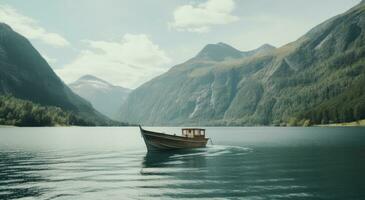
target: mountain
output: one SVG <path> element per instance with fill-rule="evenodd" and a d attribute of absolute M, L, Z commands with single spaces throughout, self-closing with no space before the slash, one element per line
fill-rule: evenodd
<path fill-rule="evenodd" d="M 220 42 L 221 43 L 213 44 L 209 44 L 204 47 L 198 54 L 194 59 L 200 60 L 200 61 L 204 60 L 211 61 L 222 61 L 231 59 L 235 59 L 247 57 L 259 53 L 267 52 L 272 50 L 276 48 L 275 47 L 268 44 L 266 44 L 257 49 L 256 49 L 252 51 L 243 52 L 245 51 L 240 51 L 227 44 Z"/>
<path fill-rule="evenodd" d="M 182 64 L 173 67 L 167 72 L 142 85 L 131 93 L 122 107 L 120 116 L 121 120 L 148 125 L 304 125 L 354 121 L 365 118 L 365 4 L 361 3 L 348 11 L 328 20 L 314 28 L 297 40 L 279 48 L 263 47 L 264 51 L 258 49 L 245 54 L 234 51 L 225 45 L 208 45 L 195 57 Z"/>
<path fill-rule="evenodd" d="M 130 89 L 122 88 L 124 87 L 115 86 L 103 80 L 91 75 L 85 75 L 76 81 L 70 84 L 69 83 L 69 87 L 77 94 L 87 100 L 92 104 L 94 108 L 103 114 L 111 118 L 116 118 L 117 112 L 126 99 L 129 93 L 130 93 Z"/>
<path fill-rule="evenodd" d="M 11 27 L 3 23 L 0 23 L 0 95 L 11 95 L 15 98 L 19 99 L 28 100 L 42 106 L 52 106 L 61 108 L 65 111 L 75 113 L 96 125 L 108 125 L 111 121 L 93 109 L 90 103 L 73 93 L 60 79 L 53 71 L 45 60 L 26 38 L 12 30 Z"/>

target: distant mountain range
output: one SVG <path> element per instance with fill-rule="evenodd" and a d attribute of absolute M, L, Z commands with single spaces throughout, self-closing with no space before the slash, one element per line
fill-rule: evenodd
<path fill-rule="evenodd" d="M 362 2 L 350 10 L 319 25 L 297 40 L 277 49 L 269 45 L 265 45 L 255 50 L 247 52 L 242 52 L 224 43 L 212 44 L 208 45 L 195 57 L 186 62 L 171 68 L 168 72 L 148 82 L 131 92 L 123 106 L 119 115 L 119 120 L 148 125 L 304 125 L 333 123 L 353 121 L 365 118 L 365 4 Z"/>
<path fill-rule="evenodd" d="M 45 60 L 26 38 L 12 30 L 10 26 L 0 23 L 0 95 L 12 95 L 14 98 L 26 100 L 41 106 L 48 106 L 61 108 L 62 110 L 76 115 L 88 122 L 87 125 L 112 125 L 112 121 L 95 110 L 90 103 L 72 92 L 61 80 L 54 72 Z M 3 114 L 14 113 L 11 115 L 21 112 L 8 110 L 2 110 Z M 23 105 L 28 103 L 22 101 L 16 101 Z M 30 115 L 36 115 L 36 113 L 26 113 Z M 9 106 L 9 108 L 16 108 L 16 106 Z M 39 118 L 44 116 L 36 116 Z"/>
<path fill-rule="evenodd" d="M 68 86 L 77 94 L 90 102 L 96 110 L 109 117 L 110 118 L 115 119 L 122 105 L 128 96 L 131 90 L 129 89 L 118 86 L 115 86 L 101 79 L 91 75 L 86 75 L 72 83 Z"/>

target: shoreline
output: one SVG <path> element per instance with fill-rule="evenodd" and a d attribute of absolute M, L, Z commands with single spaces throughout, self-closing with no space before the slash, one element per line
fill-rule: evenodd
<path fill-rule="evenodd" d="M 351 122 L 342 123 L 326 124 L 316 124 L 309 126 L 305 127 L 305 126 L 258 126 L 203 126 L 205 125 L 199 126 L 193 126 L 189 125 L 183 126 L 179 125 L 175 126 L 148 126 L 151 127 L 182 127 L 180 128 L 187 127 L 213 127 L 226 128 L 235 127 L 240 128 L 238 127 L 247 128 L 260 128 L 264 127 L 268 128 L 272 127 L 275 128 L 279 127 L 284 128 L 296 128 L 294 127 L 301 128 L 322 127 L 365 127 L 365 120 L 359 120 L 361 121 Z M 69 128 L 75 127 L 82 128 L 80 127 L 89 128 L 95 127 L 93 128 L 108 127 L 139 127 L 137 126 L 24 126 L 2 125 L 0 125 L 0 129 L 3 128 L 58 128 L 60 127 Z"/>
<path fill-rule="evenodd" d="M 17 126 L 7 125 L 0 125 L 0 128 L 15 128 Z"/>
<path fill-rule="evenodd" d="M 365 119 L 363 120 L 356 121 L 352 122 L 338 123 L 331 124 L 321 125 L 316 125 L 314 126 L 323 127 L 365 127 Z"/>

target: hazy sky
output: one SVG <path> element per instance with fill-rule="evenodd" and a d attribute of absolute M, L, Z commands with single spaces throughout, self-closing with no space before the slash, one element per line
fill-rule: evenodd
<path fill-rule="evenodd" d="M 33 44 L 47 60 L 54 70 L 67 84 L 86 74 L 91 74 L 117 85 L 134 88 L 153 77 L 166 71 L 171 67 L 192 57 L 208 43 L 225 42 L 241 50 L 248 50 L 256 48 L 264 43 L 268 43 L 278 47 L 295 40 L 316 25 L 331 17 L 344 12 L 361 1 L 359 0 L 51 0 L 0 0 L 0 21 L 7 23 L 15 30 L 30 39 Z"/>

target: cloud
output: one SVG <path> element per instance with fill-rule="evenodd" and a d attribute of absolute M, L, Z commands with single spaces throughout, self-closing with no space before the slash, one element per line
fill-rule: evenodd
<path fill-rule="evenodd" d="M 60 35 L 56 33 L 49 32 L 39 25 L 37 21 L 29 17 L 23 15 L 13 8 L 7 5 L 0 5 L 0 21 L 7 24 L 13 28 L 14 30 L 23 35 L 29 39 L 38 40 L 46 44 L 56 47 L 61 47 L 68 46 L 69 42 L 65 38 Z"/>
<path fill-rule="evenodd" d="M 179 31 L 198 32 L 208 32 L 211 26 L 215 25 L 219 25 L 231 23 L 239 20 L 239 18 L 231 13 L 234 10 L 235 4 L 233 0 L 208 0 L 207 2 L 198 4 L 190 4 L 181 6 L 176 9 L 173 14 L 174 15 L 174 19 L 172 23 L 169 23 L 169 27 Z"/>
<path fill-rule="evenodd" d="M 87 48 L 81 51 L 77 58 L 70 63 L 64 66 L 60 69 L 55 70 L 58 75 L 67 83 L 71 82 L 86 74 L 91 74 L 117 85 L 132 88 L 134 88 L 151 78 L 162 73 L 168 69 L 163 66 L 170 62 L 170 59 L 163 50 L 160 49 L 158 45 L 154 44 L 147 35 L 141 34 L 126 34 L 119 40 L 114 42 L 108 41 L 95 41 L 85 40 L 84 43 L 86 44 Z"/>

